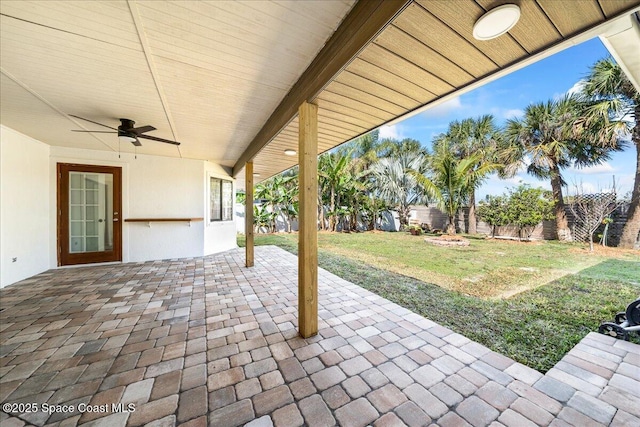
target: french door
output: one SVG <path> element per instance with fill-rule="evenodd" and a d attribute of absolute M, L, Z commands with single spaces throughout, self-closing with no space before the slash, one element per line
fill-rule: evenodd
<path fill-rule="evenodd" d="M 57 204 L 58 210 L 57 232 L 58 236 L 58 265 L 69 265 L 118 261 L 122 261 L 121 238 L 122 225 L 120 220 L 121 204 L 121 168 L 114 167 L 59 163 L 57 167 L 58 177 Z"/>

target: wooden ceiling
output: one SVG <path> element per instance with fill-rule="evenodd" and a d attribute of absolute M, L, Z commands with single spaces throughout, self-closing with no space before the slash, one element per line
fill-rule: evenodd
<path fill-rule="evenodd" d="M 400 116 L 462 91 L 478 82 L 530 58 L 559 45 L 577 35 L 625 12 L 638 9 L 640 1 L 594 0 L 530 0 L 526 1 L 464 0 L 417 0 L 412 2 L 388 25 L 312 100 L 319 105 L 319 152 L 323 152 L 393 120 Z M 298 158 L 282 155 L 286 148 L 296 149 L 298 124 L 295 118 L 254 158 L 254 171 L 264 178 L 293 166 Z M 521 8 L 521 18 L 514 28 L 506 34 L 490 41 L 478 41 L 473 38 L 472 29 L 475 21 L 488 10 L 504 3 L 518 3 Z M 239 171 L 243 164 L 237 164 L 235 171 Z"/>
<path fill-rule="evenodd" d="M 159 128 L 152 135 L 184 142 L 180 148 L 147 141 L 137 153 L 209 160 L 230 168 L 242 187 L 242 170 L 246 161 L 252 159 L 259 181 L 297 164 L 297 157 L 284 156 L 285 148 L 297 149 L 297 107 L 302 99 L 319 105 L 319 152 L 325 151 L 405 115 L 420 111 L 576 42 L 599 35 L 604 24 L 640 10 L 640 0 L 389 0 L 239 1 L 5 1 L 0 1 L 0 123 L 51 145 L 112 151 L 133 151 L 133 146 L 120 147 L 112 135 L 72 133 L 71 129 L 97 129 L 94 125 L 68 117 L 69 113 L 117 127 L 120 116 Z M 520 4 L 521 20 L 506 34 L 490 41 L 476 41 L 471 32 L 475 21 L 488 10 L 505 3 Z"/>

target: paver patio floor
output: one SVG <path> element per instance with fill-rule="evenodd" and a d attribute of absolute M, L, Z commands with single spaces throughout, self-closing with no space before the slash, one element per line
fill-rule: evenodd
<path fill-rule="evenodd" d="M 4 402 L 0 420 L 2 427 L 26 425 L 184 426 L 367 426 L 438 426 L 640 425 L 640 346 L 591 333 L 558 364 L 546 376 L 321 269 L 319 273 L 319 335 L 305 340 L 297 336 L 297 258 L 277 247 L 256 247 L 256 267 L 245 269 L 243 249 L 201 258 L 51 270 L 1 290 L 0 401 Z"/>

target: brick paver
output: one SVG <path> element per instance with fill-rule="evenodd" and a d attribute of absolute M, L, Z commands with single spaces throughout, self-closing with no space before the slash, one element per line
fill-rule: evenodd
<path fill-rule="evenodd" d="M 591 332 L 545 375 L 512 360 L 412 312 L 326 272 L 319 270 L 319 334 L 306 340 L 297 336 L 297 258 L 277 247 L 257 247 L 255 268 L 245 269 L 242 249 L 208 257 L 52 270 L 1 290 L 0 333 L 0 400 L 4 403 L 25 403 L 103 406 L 109 410 L 80 413 L 0 412 L 1 425 L 63 427 L 79 425 L 102 426 L 265 426 L 463 426 L 596 425 L 623 426 L 640 424 L 640 412 L 636 390 L 640 383 L 640 346 Z"/>

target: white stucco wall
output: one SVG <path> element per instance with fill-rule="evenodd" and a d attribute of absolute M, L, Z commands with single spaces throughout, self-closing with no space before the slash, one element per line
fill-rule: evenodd
<path fill-rule="evenodd" d="M 123 222 L 123 262 L 203 256 L 237 247 L 235 227 L 229 227 L 227 222 L 209 222 L 209 176 L 231 179 L 223 168 L 213 163 L 196 160 L 143 155 L 121 154 L 119 159 L 118 153 L 51 147 L 51 168 L 55 179 L 56 163 L 83 163 L 123 167 L 123 201 L 121 218 L 203 218 L 203 221 L 185 222 L 145 222 L 139 223 Z M 54 240 L 51 255 L 56 260 L 56 244 Z M 55 204 L 55 181 L 52 196 Z M 55 215 L 52 219 L 55 229 Z"/>
<path fill-rule="evenodd" d="M 4 126 L 0 126 L 0 288 L 49 269 L 49 240 L 52 233 L 49 220 L 50 204 L 48 183 L 49 179 L 49 146 Z"/>
<path fill-rule="evenodd" d="M 202 161 L 138 155 L 136 159 L 128 159 L 128 181 L 126 185 L 129 189 L 128 212 L 124 212 L 123 218 L 203 218 L 205 209 L 202 200 L 204 189 L 204 170 Z M 128 239 L 122 243 L 128 245 L 129 261 L 143 261 L 160 259 L 203 256 L 203 221 L 196 222 L 179 222 L 123 223 L 123 229 L 127 229 Z"/>
<path fill-rule="evenodd" d="M 210 177 L 225 179 L 230 180 L 229 174 L 225 169 L 218 165 L 210 162 L 204 162 L 205 174 L 205 185 L 204 198 L 203 202 L 205 207 L 204 222 L 204 254 L 207 255 L 231 249 L 237 247 L 237 234 L 234 220 L 228 221 L 210 221 L 209 195 L 210 195 Z M 233 189 L 234 197 L 234 207 L 235 205 L 235 198 L 236 188 L 234 183 Z M 235 220 L 235 208 L 233 214 Z"/>
<path fill-rule="evenodd" d="M 51 146 L 32 139 L 3 126 L 2 133 L 0 228 L 2 232 L 1 243 L 0 284 L 4 286 L 57 266 L 56 203 L 57 163 L 74 163 L 122 167 L 122 211 L 119 218 L 203 218 L 203 221 L 181 222 L 122 223 L 122 250 L 123 262 L 141 261 L 202 256 L 230 249 L 236 247 L 236 230 L 233 221 L 209 222 L 209 177 L 231 179 L 227 170 L 210 162 L 138 154 L 136 159 L 133 154 L 102 151 L 73 149 Z M 17 257 L 17 262 L 11 263 L 12 257 Z"/>

